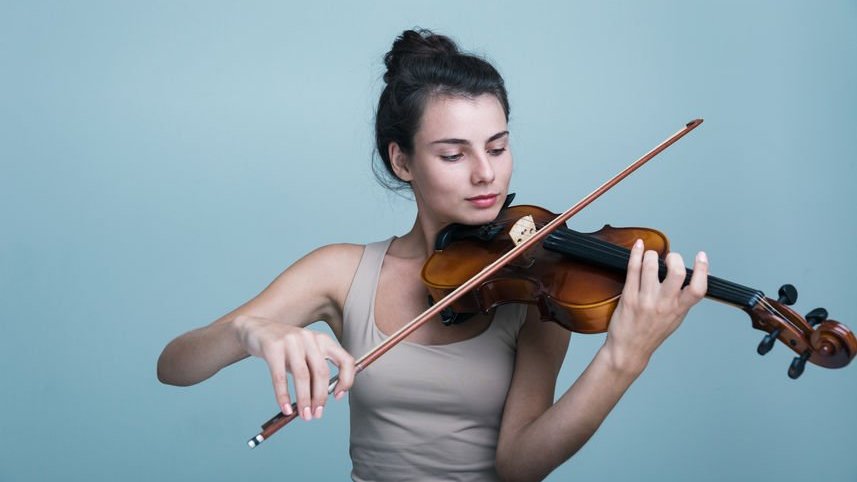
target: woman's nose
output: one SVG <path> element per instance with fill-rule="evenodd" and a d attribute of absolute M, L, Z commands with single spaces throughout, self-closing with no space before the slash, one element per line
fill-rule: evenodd
<path fill-rule="evenodd" d="M 483 154 L 474 158 L 474 164 L 472 170 L 472 182 L 475 184 L 489 184 L 494 181 L 495 175 L 494 167 L 491 162 L 487 154 L 483 152 Z"/>

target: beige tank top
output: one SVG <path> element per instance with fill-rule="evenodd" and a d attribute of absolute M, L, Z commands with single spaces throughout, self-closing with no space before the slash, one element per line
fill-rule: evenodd
<path fill-rule="evenodd" d="M 441 345 L 428 345 L 402 341 L 360 374 L 350 392 L 350 453 L 353 465 L 352 476 L 353 481 L 499 481 L 495 468 L 495 456 L 501 416 L 514 367 L 517 337 L 526 315 L 526 305 L 509 304 L 498 307 L 493 322 L 480 334 L 464 341 Z M 381 267 L 387 250 L 393 238 L 366 245 L 344 305 L 342 345 L 357 359 L 387 338 L 377 327 L 374 317 L 374 303 Z"/>

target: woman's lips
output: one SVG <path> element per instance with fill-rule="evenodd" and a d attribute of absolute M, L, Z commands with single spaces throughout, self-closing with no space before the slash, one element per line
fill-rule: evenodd
<path fill-rule="evenodd" d="M 467 198 L 467 201 L 471 202 L 475 206 L 480 209 L 489 208 L 493 206 L 498 198 L 498 194 L 492 194 L 490 195 L 484 195 Z"/>

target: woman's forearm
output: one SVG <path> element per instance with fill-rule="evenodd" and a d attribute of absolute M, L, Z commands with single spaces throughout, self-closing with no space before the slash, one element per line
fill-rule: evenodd
<path fill-rule="evenodd" d="M 158 379 L 163 383 L 172 385 L 185 386 L 196 384 L 210 377 L 226 366 L 249 356 L 241 345 L 237 332 L 236 319 L 226 321 L 206 326 L 186 333 L 173 340 L 165 347 L 158 360 L 157 367 Z"/>
<path fill-rule="evenodd" d="M 508 447 L 515 447 L 498 458 L 502 467 L 498 467 L 505 480 L 516 481 L 541 480 L 575 453 L 588 441 L 623 395 L 645 367 L 646 361 L 635 359 L 619 359 L 609 345 L 601 348 L 587 368 L 561 398 L 539 417 L 518 432 Z"/>

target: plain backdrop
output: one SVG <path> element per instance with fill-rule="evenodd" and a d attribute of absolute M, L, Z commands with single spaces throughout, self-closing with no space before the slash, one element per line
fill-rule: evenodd
<path fill-rule="evenodd" d="M 774 297 L 783 282 L 797 285 L 799 313 L 824 305 L 833 318 L 857 327 L 854 244 L 857 167 L 857 3 L 852 1 L 454 2 L 99 2 L 3 1 L 0 8 L 0 368 L 0 481 L 346 480 L 349 476 L 347 403 L 330 402 L 321 421 L 294 423 L 253 451 L 244 444 L 277 409 L 265 365 L 258 359 L 245 361 L 192 388 L 163 386 L 156 380 L 155 361 L 167 342 L 184 332 L 208 323 L 254 296 L 291 263 L 316 246 L 336 242 L 366 243 L 406 232 L 413 220 L 414 203 L 381 189 L 372 177 L 373 113 L 382 84 L 383 56 L 400 31 L 419 25 L 452 36 L 465 50 L 486 56 L 506 78 L 512 109 L 510 125 L 518 199 L 559 213 L 693 118 L 704 117 L 704 124 L 572 220 L 572 228 L 591 232 L 604 224 L 662 229 L 688 261 L 700 248 L 708 251 L 714 275 L 762 290 Z M 727 305 L 705 300 L 665 344 L 588 444 L 547 480 L 857 482 L 857 367 L 829 370 L 810 365 L 797 382 L 785 376 L 794 353 L 780 344 L 764 358 L 754 353 L 763 333 L 752 329 L 748 315 Z M 558 396 L 570 386 L 604 341 L 604 335 L 574 335 L 558 384 Z"/>

